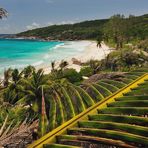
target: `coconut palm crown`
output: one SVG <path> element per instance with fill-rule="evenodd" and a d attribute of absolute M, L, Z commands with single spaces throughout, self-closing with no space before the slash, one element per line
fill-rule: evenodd
<path fill-rule="evenodd" d="M 8 13 L 5 9 L 1 8 L 0 9 L 0 19 L 1 19 L 5 17 L 7 17 Z"/>

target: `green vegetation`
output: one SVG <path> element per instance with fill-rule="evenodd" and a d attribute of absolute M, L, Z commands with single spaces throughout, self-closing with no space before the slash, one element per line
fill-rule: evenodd
<path fill-rule="evenodd" d="M 29 133 L 26 137 L 31 138 L 32 131 L 36 130 L 37 137 L 32 140 L 38 139 L 40 135 L 44 135 L 41 132 L 43 128 L 46 129 L 46 133 L 56 128 L 96 103 L 104 99 L 113 93 L 124 87 L 148 71 L 148 52 L 147 47 L 148 27 L 147 23 L 148 19 L 148 15 L 139 16 L 139 17 L 130 16 L 127 18 L 121 15 L 115 15 L 109 19 L 103 20 L 88 21 L 71 25 L 56 25 L 32 30 L 18 34 L 18 36 L 36 36 L 37 38 L 51 40 L 73 40 L 92 39 L 98 40 L 98 46 L 101 46 L 102 39 L 107 45 L 112 45 L 116 49 L 106 56 L 106 58 L 100 61 L 96 60 L 91 60 L 83 64 L 80 73 L 73 69 L 67 69 L 68 62 L 64 61 L 60 63 L 58 68 L 55 68 L 55 62 L 51 63 L 52 71 L 46 75 L 42 69 L 37 70 L 33 67 L 29 66 L 20 71 L 17 69 L 9 69 L 4 72 L 4 79 L 1 83 L 0 90 L 0 144 L 3 146 L 9 146 L 12 141 L 9 139 L 16 139 L 17 135 L 11 134 L 17 129 L 24 129 L 30 129 Z M 43 147 L 54 147 L 69 148 L 75 146 L 88 145 L 92 144 L 101 146 L 108 145 L 120 147 L 145 147 L 148 145 L 147 128 L 148 121 L 146 117 L 148 110 L 147 105 L 148 107 L 147 96 L 148 96 L 147 81 L 145 83 L 127 93 L 122 97 L 116 98 L 114 103 L 108 104 L 106 108 L 98 110 L 98 114 L 89 116 L 88 115 L 89 121 L 83 121 L 79 122 L 79 127 L 73 129 L 69 129 L 67 135 L 59 136 L 57 143 L 59 144 L 46 145 Z M 91 77 L 87 80 L 82 79 L 87 77 Z M 18 132 L 20 137 L 22 133 Z M 120 73 L 113 73 L 116 72 L 120 71 Z M 30 143 L 30 141 L 25 143 Z"/>
<path fill-rule="evenodd" d="M 131 15 L 127 18 L 123 15 L 118 14 L 113 16 L 109 19 L 101 20 L 88 21 L 74 24 L 59 25 L 55 25 L 47 27 L 31 30 L 18 34 L 18 36 L 22 36 L 27 37 L 34 36 L 40 39 L 51 40 L 97 40 L 97 46 L 101 46 L 102 40 L 111 47 L 117 50 L 112 51 L 109 55 L 106 55 L 106 58 L 100 61 L 95 60 L 91 60 L 85 63 L 81 70 L 80 75 L 85 76 L 90 76 L 99 72 L 100 71 L 129 71 L 137 69 L 137 67 L 142 67 L 148 65 L 148 50 L 147 45 L 148 31 L 148 16 L 147 14 L 140 16 L 135 16 Z M 67 71 L 67 75 L 73 71 Z M 80 79 L 80 78 L 77 74 L 77 78 Z"/>
<path fill-rule="evenodd" d="M 115 29 L 111 29 L 114 24 L 113 20 L 109 22 L 109 19 L 100 20 L 88 21 L 83 22 L 74 24 L 59 25 L 55 25 L 47 27 L 31 30 L 24 32 L 18 34 L 18 36 L 24 36 L 28 37 L 30 36 L 34 36 L 45 39 L 54 40 L 77 40 L 96 39 L 97 39 L 101 41 L 103 40 L 99 38 L 103 37 L 102 36 L 102 29 L 106 23 L 110 23 L 107 25 L 107 29 L 105 31 L 110 33 L 110 35 L 114 35 L 112 33 L 112 31 L 117 31 L 117 36 L 110 36 L 110 37 L 115 39 L 113 40 L 121 43 L 121 41 L 129 41 L 129 40 L 134 38 L 134 40 L 140 39 L 142 40 L 147 38 L 148 34 L 147 32 L 148 32 L 147 28 L 148 28 L 147 24 L 148 18 L 147 20 L 148 16 L 147 14 L 142 16 L 137 17 L 133 16 L 132 15 L 125 19 L 124 16 L 120 15 L 116 15 L 112 17 L 116 22 L 114 28 Z M 128 26 L 128 30 L 126 32 L 126 30 Z M 124 23 L 119 23 L 122 22 Z M 126 36 L 126 40 L 125 38 Z"/>
<path fill-rule="evenodd" d="M 98 81 L 91 83 L 80 84 L 82 80 L 81 74 L 72 69 L 68 69 L 62 66 L 62 69 L 55 69 L 50 73 L 46 75 L 44 74 L 42 69 L 36 70 L 33 66 L 29 66 L 20 71 L 16 69 L 8 69 L 5 73 L 5 78 L 3 82 L 3 88 L 0 95 L 0 101 L 2 102 L 0 106 L 1 111 L 0 118 L 0 126 L 1 128 L 5 125 L 2 132 L 3 137 L 6 129 L 8 132 L 8 136 L 13 130 L 13 128 L 21 126 L 25 122 L 26 126 L 31 125 L 39 120 L 38 126 L 33 128 L 38 129 L 38 135 L 42 135 L 41 132 L 42 127 L 41 123 L 42 119 L 42 111 L 43 113 L 42 106 L 42 87 L 44 91 L 45 107 L 46 117 L 45 117 L 47 125 L 46 132 L 48 132 L 59 126 L 65 122 L 72 118 L 97 102 L 112 94 L 114 92 L 118 90 L 118 87 L 123 87 L 127 84 L 117 81 L 119 80 L 109 80 L 109 79 Z M 127 72 L 121 77 L 125 78 L 128 77 Z M 66 71 L 70 71 L 69 75 L 65 75 Z M 80 75 L 81 79 L 77 79 L 76 75 Z M 112 84 L 107 84 L 108 80 Z"/>
<path fill-rule="evenodd" d="M 108 90 L 112 92 L 116 92 L 118 89 L 118 88 L 110 84 L 103 82 L 99 81 L 101 82 L 97 83 L 104 87 L 108 89 Z"/>
<path fill-rule="evenodd" d="M 96 147 L 99 146 L 107 145 L 111 146 L 113 145 L 118 147 L 122 146 L 121 147 L 125 146 L 123 147 L 132 147 L 129 145 L 124 143 L 124 142 L 117 140 L 109 139 L 100 137 L 88 136 L 70 135 L 61 135 L 63 136 L 58 136 L 58 139 L 59 143 L 66 143 L 64 144 L 70 143 L 69 146 L 69 147 L 73 147 L 70 145 L 78 145 L 76 146 L 80 145 L 79 146 L 83 144 L 83 145 L 87 145 L 87 146 L 91 145 L 92 142 L 94 147 L 95 145 Z M 56 144 L 53 144 L 53 146 L 56 146 Z M 97 144 L 98 143 L 100 144 Z"/>
<path fill-rule="evenodd" d="M 107 114 L 100 114 L 96 115 L 93 115 L 89 116 L 89 120 L 92 121 L 99 121 L 114 122 L 118 123 L 120 120 L 120 123 L 126 123 L 133 124 L 137 125 L 146 126 L 148 122 L 148 119 L 143 117 L 133 116 L 123 115 Z"/>
<path fill-rule="evenodd" d="M 144 89 L 143 88 L 147 89 L 148 81 L 145 81 L 144 84 L 139 85 L 136 89 L 137 90 L 133 89 L 130 91 L 133 92 L 129 97 L 125 93 L 123 97 L 116 98 L 114 103 L 110 103 L 105 107 L 98 110 L 98 114 L 88 115 L 88 119 L 84 119 L 80 121 L 78 121 L 78 126 L 73 127 L 68 129 L 67 133 L 65 135 L 61 135 L 57 137 L 57 139 L 56 144 L 52 144 L 55 148 L 57 143 L 61 146 L 77 146 L 81 147 L 86 145 L 89 147 L 92 145 L 96 147 L 100 146 L 105 147 L 115 146 L 120 147 L 128 147 L 132 148 L 137 147 L 141 148 L 146 147 L 148 146 L 148 137 L 147 139 L 148 131 L 148 126 L 147 128 L 148 122 L 147 115 L 148 109 L 147 94 L 141 94 L 141 96 L 134 95 L 135 91 L 139 90 L 140 91 Z M 138 75 L 140 74 L 133 73 L 129 73 L 129 75 L 133 74 L 134 75 Z M 128 77 L 128 74 L 127 73 L 124 75 Z"/>
<path fill-rule="evenodd" d="M 144 49 L 144 51 L 148 52 L 148 39 L 146 39 L 144 40 L 140 42 L 139 41 L 138 48 L 143 49 Z"/>
<path fill-rule="evenodd" d="M 117 88 L 121 88 L 125 86 L 125 83 L 111 80 L 101 80 L 101 82 L 103 82 L 108 83 L 117 87 Z"/>
<path fill-rule="evenodd" d="M 82 67 L 80 71 L 80 75 L 88 77 L 92 75 L 93 75 L 93 69 L 92 68 L 88 66 L 87 67 L 83 66 L 85 67 Z"/>
<path fill-rule="evenodd" d="M 88 21 L 74 24 L 58 25 L 55 25 L 47 27 L 31 30 L 24 32 L 18 34 L 17 36 L 24 36 L 28 37 L 31 36 L 35 36 L 39 38 L 47 39 L 52 40 L 75 40 L 92 39 L 96 39 L 96 38 L 100 33 L 101 29 L 103 26 L 107 21 L 108 20 L 96 20 L 92 21 Z"/>

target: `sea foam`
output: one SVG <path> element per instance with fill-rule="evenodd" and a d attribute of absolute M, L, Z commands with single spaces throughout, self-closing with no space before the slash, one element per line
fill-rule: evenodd
<path fill-rule="evenodd" d="M 50 65 L 51 61 L 55 61 L 66 60 L 84 51 L 84 49 L 91 43 L 88 41 L 75 41 L 55 42 L 45 42 L 39 41 L 23 40 L 3 39 L 1 39 L 0 42 L 0 68 L 0 75 L 2 75 L 4 71 L 4 69 L 6 69 L 10 67 L 13 68 L 17 68 L 21 69 L 28 65 L 39 66 L 41 67 L 41 65 Z"/>

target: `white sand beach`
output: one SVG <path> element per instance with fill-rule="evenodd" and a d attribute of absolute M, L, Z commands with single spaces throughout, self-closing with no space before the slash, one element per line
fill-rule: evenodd
<path fill-rule="evenodd" d="M 48 74 L 51 70 L 51 61 L 55 61 L 56 65 L 55 69 L 56 67 L 57 69 L 61 61 L 62 60 L 66 61 L 69 63 L 68 68 L 72 68 L 79 72 L 81 68 L 80 63 L 84 63 L 92 59 L 95 59 L 100 60 L 106 57 L 104 56 L 111 52 L 110 48 L 103 43 L 101 47 L 97 47 L 97 43 L 94 41 L 82 40 L 84 41 L 64 41 L 59 44 L 58 44 L 52 48 L 46 49 L 45 52 L 40 53 L 42 56 L 38 58 L 39 57 L 27 58 L 26 57 L 23 59 L 15 59 L 12 61 L 11 59 L 11 62 L 7 61 L 2 66 L 3 69 L 0 69 L 3 71 L 4 68 L 6 69 L 10 67 L 13 68 L 17 68 L 20 70 L 21 70 L 26 66 L 28 65 L 24 62 L 30 60 L 31 62 L 29 65 L 32 65 L 36 67 L 38 69 L 42 68 L 45 72 L 45 74 Z M 3 79 L 3 72 L 1 72 L 0 78 Z M 18 41 L 18 45 L 21 47 L 20 43 Z M 19 51 L 17 52 L 18 56 L 20 55 Z M 3 66 L 7 66 L 7 67 L 3 67 Z M 34 43 L 35 42 L 31 43 L 34 44 Z M 46 48 L 49 46 L 45 47 Z"/>
<path fill-rule="evenodd" d="M 85 46 L 83 51 L 77 54 L 77 55 L 70 58 L 64 59 L 62 60 L 65 60 L 70 64 L 66 67 L 68 68 L 72 68 L 79 72 L 81 68 L 81 66 L 77 64 L 73 64 L 73 59 L 75 59 L 82 62 L 86 62 L 92 59 L 95 60 L 100 60 L 105 58 L 105 56 L 111 52 L 111 50 L 108 46 L 103 43 L 102 42 L 101 47 L 97 47 L 97 42 L 93 41 L 74 41 L 77 42 L 81 43 L 85 45 L 85 42 L 87 46 Z M 47 68 L 45 65 L 42 68 L 44 67 L 45 74 L 49 73 L 51 71 L 51 67 L 50 69 L 49 64 Z M 56 64 L 56 66 L 58 66 L 60 62 L 61 61 L 57 61 Z"/>

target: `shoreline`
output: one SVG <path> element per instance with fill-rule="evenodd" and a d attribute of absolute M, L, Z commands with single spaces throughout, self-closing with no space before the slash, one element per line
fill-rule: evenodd
<path fill-rule="evenodd" d="M 85 42 L 88 44 L 85 48 L 84 46 L 84 50 L 76 55 L 69 58 L 63 59 L 63 60 L 68 62 L 68 64 L 67 68 L 72 68 L 76 70 L 78 72 L 79 72 L 82 66 L 78 65 L 80 64 L 75 64 L 73 63 L 73 59 L 74 59 L 83 63 L 88 61 L 92 59 L 95 60 L 100 60 L 104 59 L 106 55 L 107 55 L 111 52 L 111 48 L 103 43 L 100 45 L 102 45 L 101 47 L 97 47 L 97 43 L 96 41 L 84 40 L 82 41 L 72 41 L 75 42 L 83 43 Z M 36 69 L 43 68 L 45 74 L 47 74 L 51 72 L 51 67 L 48 65 L 41 65 Z M 58 66 L 61 61 L 60 59 L 59 61 L 55 61 L 56 65 L 55 67 L 58 68 Z M 89 45 L 88 43 L 89 41 Z"/>
<path fill-rule="evenodd" d="M 95 60 L 100 60 L 105 58 L 105 55 L 108 55 L 111 51 L 111 48 L 110 48 L 106 45 L 103 43 L 101 48 L 97 47 L 97 43 L 96 41 L 86 40 L 81 40 L 77 41 L 64 41 L 64 44 L 60 45 L 59 47 L 54 49 L 53 51 L 54 53 L 52 54 L 52 53 L 50 50 L 48 54 L 47 52 L 46 55 L 48 58 L 47 60 L 50 62 L 39 64 L 40 65 L 35 65 L 29 64 L 33 66 L 37 69 L 37 70 L 41 68 L 44 70 L 44 74 L 47 74 L 51 72 L 51 60 L 54 61 L 55 61 L 55 68 L 58 68 L 59 65 L 62 60 L 63 59 L 63 60 L 68 62 L 68 64 L 67 68 L 72 68 L 79 72 L 82 66 L 79 66 L 81 65 L 77 63 L 73 64 L 74 60 L 78 61 L 82 63 L 86 62 L 92 59 Z M 59 56 L 59 60 L 57 57 L 57 60 L 52 59 L 49 55 L 52 55 L 54 54 L 55 57 L 55 53 Z M 71 50 L 72 47 L 72 54 L 71 54 L 67 53 L 67 52 Z M 2 75 L 0 75 L 0 79 L 3 79 L 4 76 Z M 19 68 L 19 70 L 23 69 L 23 67 L 21 68 Z M 64 54 L 63 58 L 62 57 L 62 53 Z M 66 52 L 63 49 L 66 48 Z M 74 54 L 73 52 L 74 50 Z M 104 53 L 105 51 L 105 54 Z"/>

